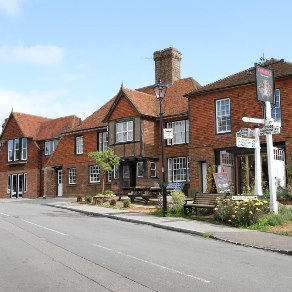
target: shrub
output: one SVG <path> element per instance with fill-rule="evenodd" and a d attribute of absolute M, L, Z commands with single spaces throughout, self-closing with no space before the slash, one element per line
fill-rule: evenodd
<path fill-rule="evenodd" d="M 82 197 L 83 196 L 79 195 L 77 197 L 77 202 L 80 202 L 78 203 L 82 202 Z"/>
<path fill-rule="evenodd" d="M 85 199 L 85 203 L 90 204 L 92 203 L 92 196 L 90 195 L 86 195 L 84 199 Z"/>
<path fill-rule="evenodd" d="M 186 196 L 185 195 L 182 191 L 172 191 L 171 194 L 172 200 L 172 204 L 171 208 L 174 209 L 182 208 L 184 204 Z"/>
<path fill-rule="evenodd" d="M 113 195 L 114 194 L 113 191 L 108 189 L 109 190 L 104 190 L 106 191 L 102 194 L 105 196 L 109 196 L 109 197 Z"/>
<path fill-rule="evenodd" d="M 236 226 L 249 226 L 258 223 L 263 216 L 269 212 L 269 205 L 268 201 L 262 200 L 246 200 L 240 201 L 234 200 L 234 201 L 229 198 L 225 199 L 221 199 L 217 200 L 217 206 L 214 213 L 215 219 Z"/>
<path fill-rule="evenodd" d="M 125 208 L 129 208 L 131 204 L 130 200 L 126 199 L 128 200 L 124 200 L 123 203 L 123 207 Z"/>
<path fill-rule="evenodd" d="M 115 206 L 116 204 L 116 199 L 115 198 L 111 198 L 109 201 L 109 203 L 111 206 Z"/>

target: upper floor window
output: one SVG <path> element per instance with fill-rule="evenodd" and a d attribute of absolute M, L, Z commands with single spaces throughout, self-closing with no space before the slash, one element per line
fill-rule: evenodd
<path fill-rule="evenodd" d="M 166 126 L 168 127 L 166 128 L 172 128 L 173 130 L 173 139 L 168 139 L 167 141 L 167 145 L 173 145 L 180 144 L 189 143 L 189 120 L 182 120 L 180 121 L 168 122 Z"/>
<path fill-rule="evenodd" d="M 49 140 L 45 141 L 45 155 L 49 155 L 53 154 L 53 153 L 55 150 L 57 146 L 58 142 L 59 141 L 55 139 L 53 140 Z"/>
<path fill-rule="evenodd" d="M 216 133 L 219 134 L 223 133 L 227 133 L 231 131 L 231 126 L 230 107 L 230 100 L 231 99 L 228 98 L 224 99 L 216 100 Z"/>
<path fill-rule="evenodd" d="M 133 121 L 125 121 L 127 122 L 122 122 L 116 123 L 116 143 L 128 142 L 133 141 Z"/>
<path fill-rule="evenodd" d="M 281 126 L 281 98 L 280 89 L 276 89 L 275 92 L 275 105 L 272 105 L 271 110 L 271 116 L 274 120 L 276 122 Z"/>
<path fill-rule="evenodd" d="M 83 136 L 79 136 L 75 137 L 75 153 L 78 154 L 83 154 Z"/>
<path fill-rule="evenodd" d="M 8 161 L 12 161 L 27 160 L 27 149 L 28 147 L 27 142 L 27 138 L 15 138 L 17 139 L 9 140 L 8 141 Z"/>
<path fill-rule="evenodd" d="M 108 145 L 108 132 L 103 132 L 98 134 L 99 136 L 99 146 L 98 150 L 101 151 L 105 151 L 107 149 Z"/>
<path fill-rule="evenodd" d="M 68 180 L 69 184 L 76 184 L 76 168 L 70 168 L 68 171 Z"/>

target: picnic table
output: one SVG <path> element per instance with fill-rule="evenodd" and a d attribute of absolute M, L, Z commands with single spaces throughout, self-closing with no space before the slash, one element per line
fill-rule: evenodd
<path fill-rule="evenodd" d="M 145 202 L 143 203 L 147 204 L 151 198 L 158 198 L 161 193 L 161 188 L 159 187 L 151 187 L 141 186 L 137 186 L 133 188 L 133 189 L 128 195 L 128 196 L 133 204 L 136 198 L 140 198 Z"/>

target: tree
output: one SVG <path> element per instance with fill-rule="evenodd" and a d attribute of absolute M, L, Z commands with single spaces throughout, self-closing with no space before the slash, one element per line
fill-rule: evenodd
<path fill-rule="evenodd" d="M 106 173 L 109 172 L 113 171 L 113 167 L 116 165 L 119 165 L 120 161 L 120 157 L 116 155 L 112 149 L 108 148 L 104 151 L 89 152 L 89 157 L 90 159 L 95 161 L 95 165 L 100 169 L 100 174 L 102 185 L 102 193 L 104 193 L 105 189 L 105 185 Z"/>

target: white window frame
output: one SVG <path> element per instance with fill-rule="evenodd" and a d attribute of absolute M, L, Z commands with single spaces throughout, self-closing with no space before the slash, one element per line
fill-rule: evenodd
<path fill-rule="evenodd" d="M 11 181 L 12 183 L 11 179 L 11 175 L 8 175 L 7 184 L 7 194 L 10 194 L 11 192 Z"/>
<path fill-rule="evenodd" d="M 76 168 L 69 168 L 68 171 L 68 181 L 69 185 L 75 185 L 76 183 Z"/>
<path fill-rule="evenodd" d="M 98 150 L 101 151 L 105 151 L 108 147 L 108 132 L 100 132 L 99 134 L 98 132 L 99 138 L 99 146 Z"/>
<path fill-rule="evenodd" d="M 108 171 L 107 174 L 107 182 L 111 182 L 113 177 L 113 172 L 112 171 Z"/>
<path fill-rule="evenodd" d="M 138 162 L 137 163 L 137 177 L 144 177 L 144 162 L 142 161 Z"/>
<path fill-rule="evenodd" d="M 27 160 L 27 138 L 22 138 L 21 141 L 21 160 Z"/>
<path fill-rule="evenodd" d="M 189 180 L 189 157 L 175 157 L 171 158 L 168 158 L 168 182 L 188 182 Z M 181 166 L 185 165 L 185 167 L 183 167 Z"/>
<path fill-rule="evenodd" d="M 275 92 L 275 105 L 271 105 L 271 116 L 274 120 L 274 121 L 277 125 L 281 127 L 282 116 L 281 109 L 281 94 L 280 89 L 276 89 Z"/>
<path fill-rule="evenodd" d="M 23 176 L 23 192 L 26 193 L 28 188 L 28 177 L 27 173 L 24 173 Z"/>
<path fill-rule="evenodd" d="M 75 139 L 75 150 L 77 155 L 83 154 L 83 136 L 76 136 Z"/>
<path fill-rule="evenodd" d="M 20 140 L 21 139 L 17 138 L 15 139 L 14 140 L 14 161 L 16 161 L 20 160 L 21 156 L 20 149 Z M 18 153 L 19 158 L 16 158 L 17 154 Z M 18 148 L 15 146 L 18 145 Z"/>
<path fill-rule="evenodd" d="M 222 99 L 219 99 L 215 101 L 216 103 L 215 109 L 216 117 L 216 134 L 220 134 L 229 133 L 231 132 L 231 105 L 230 98 L 226 98 Z M 227 100 L 229 102 L 226 104 Z"/>
<path fill-rule="evenodd" d="M 133 120 L 129 120 L 131 121 L 119 122 L 117 122 L 116 125 L 116 136 L 115 134 L 116 139 L 116 143 L 122 143 L 129 142 L 133 141 L 134 127 Z"/>
<path fill-rule="evenodd" d="M 168 122 L 166 125 L 167 128 L 172 128 L 173 130 L 173 139 L 167 139 L 167 145 L 176 145 L 189 143 L 189 120 L 180 120 L 178 121 Z"/>
<path fill-rule="evenodd" d="M 48 156 L 53 154 L 58 144 L 58 140 L 56 139 L 52 140 L 46 140 L 45 143 L 45 155 Z"/>
<path fill-rule="evenodd" d="M 89 182 L 92 183 L 96 183 L 100 182 L 100 168 L 96 166 L 89 166 Z"/>
<path fill-rule="evenodd" d="M 157 163 L 155 162 L 150 162 L 150 177 L 152 178 L 156 178 L 157 176 Z M 154 175 L 151 174 L 154 172 Z"/>
<path fill-rule="evenodd" d="M 113 170 L 113 179 L 119 179 L 119 165 L 114 165 Z"/>
<path fill-rule="evenodd" d="M 7 144 L 8 154 L 8 161 L 13 161 L 14 157 L 14 140 L 8 140 Z"/>

